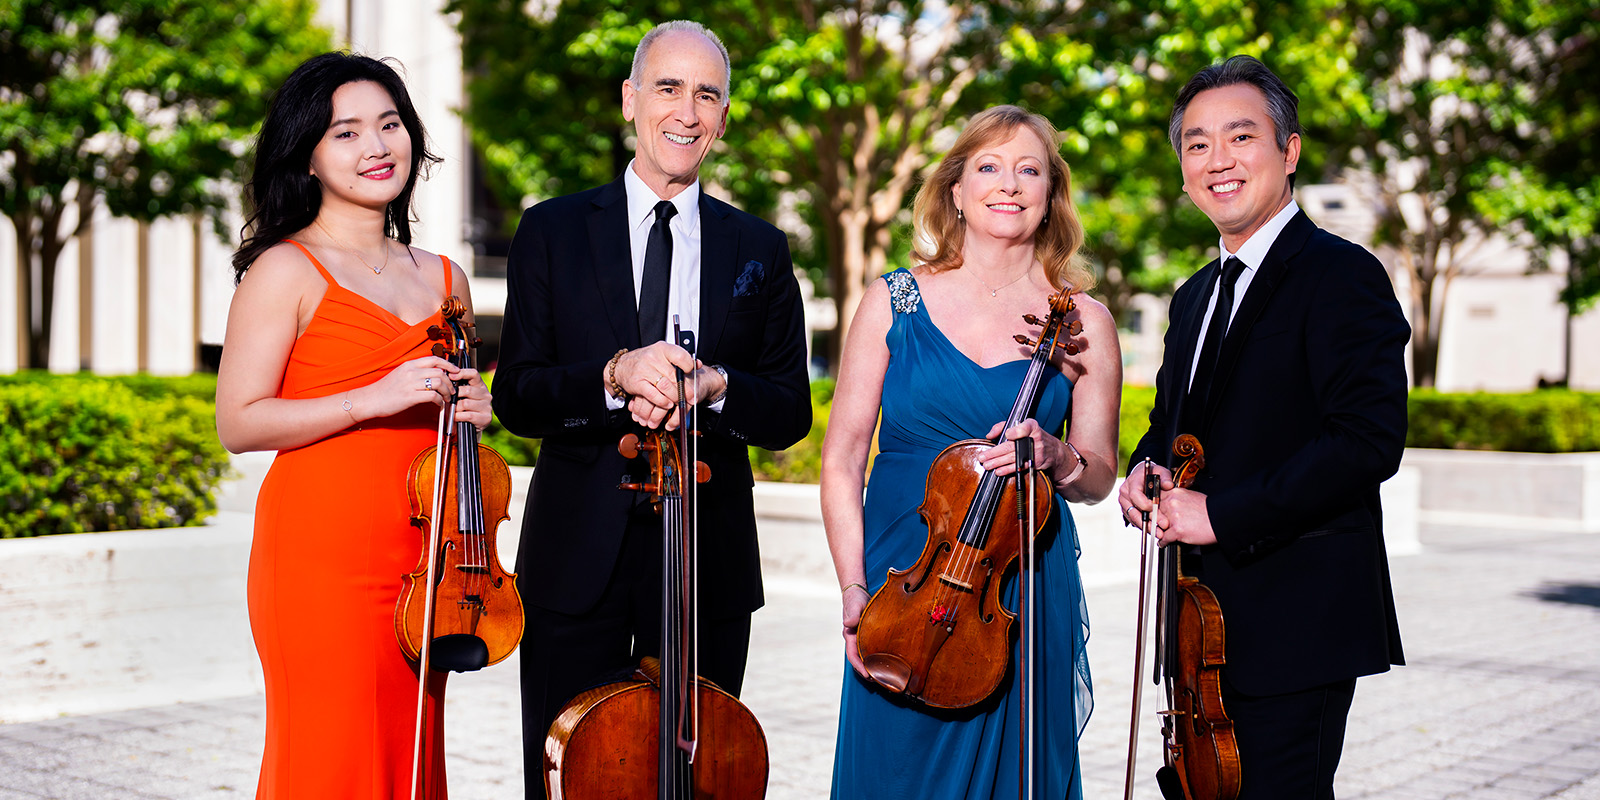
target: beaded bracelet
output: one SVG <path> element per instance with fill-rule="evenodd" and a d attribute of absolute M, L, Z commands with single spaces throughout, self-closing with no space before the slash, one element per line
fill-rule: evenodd
<path fill-rule="evenodd" d="M 631 399 L 631 395 L 624 390 L 615 377 L 615 368 L 621 356 L 628 352 L 627 347 L 617 351 L 608 362 L 605 372 L 612 396 L 624 401 Z"/>

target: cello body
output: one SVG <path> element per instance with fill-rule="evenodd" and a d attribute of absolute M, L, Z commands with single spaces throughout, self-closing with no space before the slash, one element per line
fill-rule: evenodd
<path fill-rule="evenodd" d="M 660 771 L 657 761 L 659 749 L 660 663 L 647 658 L 629 680 L 604 685 L 582 692 L 561 711 L 546 739 L 543 762 L 549 800 L 627 800 L 657 796 Z M 698 694 L 699 732 L 690 797 L 699 800 L 715 798 L 759 798 L 764 796 L 769 768 L 766 738 L 757 720 L 745 706 L 711 682 L 700 677 Z M 638 731 L 638 736 L 615 736 L 614 731 Z"/>

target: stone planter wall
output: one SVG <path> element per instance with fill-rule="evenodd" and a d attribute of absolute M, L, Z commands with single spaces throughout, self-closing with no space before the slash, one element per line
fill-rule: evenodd
<path fill-rule="evenodd" d="M 1419 519 L 1427 524 L 1498 528 L 1511 532 L 1544 531 L 1600 533 L 1600 452 L 1553 454 L 1416 449 L 1406 451 L 1403 464 L 1416 470 L 1420 478 Z"/>

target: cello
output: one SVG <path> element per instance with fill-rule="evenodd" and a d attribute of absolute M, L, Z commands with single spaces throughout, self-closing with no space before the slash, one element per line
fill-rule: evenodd
<path fill-rule="evenodd" d="M 936 708 L 960 708 L 977 704 L 994 693 L 1009 669 L 1010 647 L 1016 616 L 1001 603 L 1002 580 L 1019 554 L 1021 540 L 1032 541 L 1051 517 L 1053 488 L 1047 475 L 1031 472 L 1032 493 L 1024 492 L 1022 479 L 1011 481 L 981 467 L 979 457 L 995 445 L 988 439 L 968 439 L 950 445 L 933 460 L 919 512 L 929 529 L 929 538 L 916 563 L 904 570 L 893 569 L 863 610 L 857 629 L 857 650 L 871 680 L 886 689 Z M 1079 349 L 1068 337 L 1082 334 L 1082 321 L 1064 319 L 1075 307 L 1069 286 L 1049 297 L 1051 313 L 1045 322 L 1028 313 L 1026 323 L 1043 327 L 1037 341 L 1018 334 L 1014 340 L 1035 347 L 1024 380 L 998 438 L 1004 442 L 1005 432 L 1031 415 L 1043 384 L 1044 370 L 1058 345 L 1071 355 Z M 1025 495 L 1032 500 L 1031 515 L 1001 513 Z"/>
<path fill-rule="evenodd" d="M 649 484 L 626 483 L 618 488 L 651 493 L 662 517 L 663 551 L 662 656 L 644 659 L 628 679 L 586 690 L 567 703 L 551 726 L 544 748 L 544 781 L 549 800 L 634 800 L 653 796 L 660 800 L 708 800 L 712 798 L 763 798 L 769 771 L 766 737 L 751 711 L 730 694 L 697 674 L 695 636 L 696 560 L 696 484 L 710 480 L 710 468 L 696 459 L 694 407 L 687 402 L 684 372 L 676 370 L 678 431 L 658 429 L 624 436 L 617 449 L 625 458 L 647 457 L 651 467 Z M 675 339 L 693 355 L 695 351 L 693 332 L 680 332 L 674 319 Z"/>
<path fill-rule="evenodd" d="M 413 525 L 425 531 L 426 539 L 415 570 L 402 578 L 403 587 L 396 606 L 394 624 L 398 644 L 408 660 L 418 665 L 418 689 L 411 797 L 415 800 L 422 780 L 423 731 L 430 671 L 474 671 L 502 661 L 516 649 L 523 633 L 524 613 L 514 574 L 505 571 L 498 556 L 496 534 L 500 523 L 507 519 L 511 482 L 508 466 L 495 450 L 480 443 L 476 425 L 455 420 L 457 397 L 454 392 L 441 410 L 436 445 L 417 454 L 409 468 L 407 481 Z M 440 308 L 446 327 L 430 326 L 428 336 L 435 341 L 433 354 L 463 368 L 474 367 L 475 326 L 465 321 L 465 305 L 453 295 Z M 441 603 L 454 610 L 438 613 Z"/>
<path fill-rule="evenodd" d="M 1231 719 L 1226 714 L 1221 695 L 1221 670 L 1226 661 L 1224 620 L 1215 594 L 1194 577 L 1183 575 L 1179 545 L 1162 547 L 1157 615 L 1158 662 L 1153 681 L 1165 685 L 1167 710 L 1161 711 L 1164 764 L 1155 774 L 1165 800 L 1236 800 L 1242 780 L 1240 757 Z M 1142 515 L 1143 535 L 1133 701 L 1125 800 L 1132 798 L 1143 667 L 1145 615 L 1149 588 L 1147 558 L 1152 522 L 1159 507 L 1160 482 L 1147 459 L 1144 463 L 1144 491 L 1155 507 Z M 1188 488 L 1205 464 L 1204 451 L 1195 435 L 1181 434 L 1172 443 L 1172 452 L 1180 461 L 1172 480 L 1177 488 Z"/>

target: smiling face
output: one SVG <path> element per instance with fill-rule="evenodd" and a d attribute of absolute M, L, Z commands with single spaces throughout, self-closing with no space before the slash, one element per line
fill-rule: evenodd
<path fill-rule="evenodd" d="M 1051 186 L 1048 168 L 1048 155 L 1043 142 L 1029 129 L 1018 125 L 1004 141 L 987 144 L 975 150 L 964 166 L 961 178 L 952 187 L 954 201 L 965 217 L 968 237 L 986 237 L 1008 242 L 1031 241 L 1047 210 Z"/>
<path fill-rule="evenodd" d="M 375 209 L 383 209 L 401 193 L 407 181 L 412 161 L 412 142 L 393 100 L 383 87 L 371 80 L 343 84 L 332 94 L 332 121 L 313 151 L 309 170 L 322 186 L 323 202 L 340 201 Z"/>
<path fill-rule="evenodd" d="M 1207 90 L 1196 95 L 1184 111 L 1180 137 L 1181 167 L 1185 192 L 1217 227 L 1227 248 L 1235 253 L 1246 240 L 1289 203 L 1292 189 L 1288 176 L 1296 170 L 1300 147 L 1299 134 L 1291 134 L 1284 150 L 1277 149 L 1274 129 L 1263 93 L 1251 84 L 1236 84 Z"/>
<path fill-rule="evenodd" d="M 703 35 L 689 31 L 671 31 L 656 39 L 647 50 L 636 86 L 631 79 L 622 85 L 623 116 L 634 124 L 636 135 L 635 171 L 661 198 L 670 199 L 696 181 L 699 168 L 714 141 L 724 133 L 727 115 L 727 67 L 718 48 Z"/>

